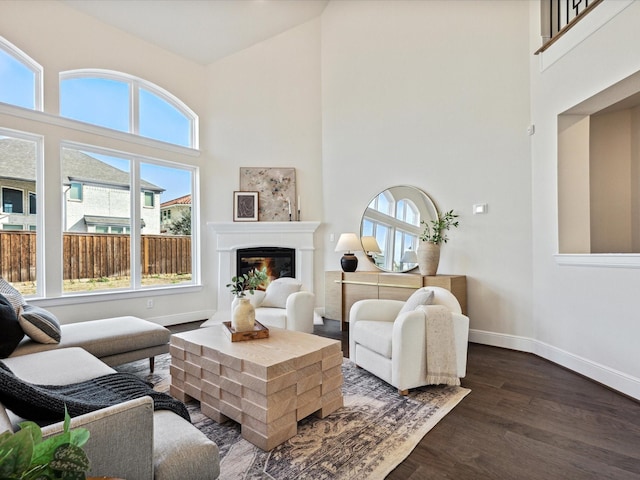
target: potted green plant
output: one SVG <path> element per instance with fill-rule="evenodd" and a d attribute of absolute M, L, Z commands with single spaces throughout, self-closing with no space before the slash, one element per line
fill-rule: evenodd
<path fill-rule="evenodd" d="M 77 480 L 86 478 L 86 473 L 90 467 L 90 463 L 82 447 L 88 440 L 90 432 L 85 428 L 70 429 L 70 417 L 65 407 L 65 417 L 63 427 L 63 432 L 43 439 L 41 429 L 36 423 L 29 421 L 20 423 L 20 430 L 16 433 L 6 431 L 0 435 L 0 478 L 15 480 L 35 480 L 64 479 Z"/>
<path fill-rule="evenodd" d="M 254 268 L 248 272 L 241 275 L 232 277 L 231 281 L 232 282 L 226 285 L 237 298 L 245 297 L 247 291 L 251 294 L 268 279 L 268 276 L 265 268 L 258 270 Z"/>
<path fill-rule="evenodd" d="M 448 239 L 447 232 L 452 228 L 456 228 L 459 226 L 458 215 L 454 213 L 452 209 L 442 214 L 438 213 L 436 220 L 424 221 L 423 219 L 420 223 L 424 225 L 424 229 L 419 238 L 421 241 L 417 249 L 418 264 L 421 275 L 436 275 L 440 256 L 440 248 L 442 243 L 447 243 Z"/>
<path fill-rule="evenodd" d="M 246 296 L 247 292 L 253 295 L 254 291 L 266 281 L 268 278 L 266 267 L 260 270 L 253 269 L 244 274 L 232 277 L 231 282 L 225 286 L 230 288 L 235 297 L 232 306 L 232 313 L 231 326 L 237 332 L 250 331 L 254 329 L 255 321 L 255 309 Z"/>

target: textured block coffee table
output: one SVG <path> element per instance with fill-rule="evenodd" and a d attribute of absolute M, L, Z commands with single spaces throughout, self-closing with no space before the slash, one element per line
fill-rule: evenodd
<path fill-rule="evenodd" d="M 241 424 L 242 437 L 264 450 L 270 450 L 297 434 L 297 421 L 313 413 L 322 418 L 343 406 L 342 385 L 342 349 L 339 341 L 300 332 L 271 328 L 269 338 L 232 342 L 224 332 L 221 325 L 217 325 L 171 335 L 171 394 L 184 402 L 192 398 L 199 400 L 202 413 L 220 423 L 229 418 Z"/>

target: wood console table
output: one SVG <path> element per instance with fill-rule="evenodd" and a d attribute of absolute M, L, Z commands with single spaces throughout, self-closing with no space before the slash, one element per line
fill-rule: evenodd
<path fill-rule="evenodd" d="M 426 286 L 439 286 L 451 291 L 458 300 L 465 315 L 467 310 L 466 275 L 447 275 L 423 276 L 418 274 L 396 273 L 388 273 L 372 271 L 353 272 L 333 271 L 326 271 L 325 276 L 325 317 L 336 320 L 340 320 L 343 332 L 348 330 L 348 314 L 352 305 L 357 301 L 364 299 L 382 299 L 405 300 L 417 289 Z"/>

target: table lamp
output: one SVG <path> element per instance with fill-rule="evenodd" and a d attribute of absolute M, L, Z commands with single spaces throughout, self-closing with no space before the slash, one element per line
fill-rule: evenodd
<path fill-rule="evenodd" d="M 375 237 L 371 236 L 362 236 L 362 243 L 363 249 L 367 256 L 372 257 L 374 253 L 381 253 L 380 247 Z"/>
<path fill-rule="evenodd" d="M 409 247 L 404 253 L 401 259 L 401 263 L 408 263 L 417 264 L 418 262 L 417 257 L 417 253 Z"/>
<path fill-rule="evenodd" d="M 358 263 L 358 258 L 352 253 L 355 251 L 362 250 L 362 247 L 358 238 L 355 233 L 342 233 L 340 236 L 335 249 L 336 252 L 345 252 L 341 260 L 341 266 L 344 272 L 353 272 L 356 270 Z"/>

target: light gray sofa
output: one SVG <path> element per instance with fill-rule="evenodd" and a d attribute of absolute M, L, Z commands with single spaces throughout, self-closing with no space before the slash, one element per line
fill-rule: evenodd
<path fill-rule="evenodd" d="M 146 358 L 150 358 L 150 367 L 153 372 L 153 357 L 169 351 L 170 330 L 155 323 L 132 316 L 116 317 L 61 325 L 61 336 L 60 343 L 48 344 L 35 342 L 26 336 L 10 356 L 12 357 L 49 350 L 72 347 L 80 347 L 97 357 L 108 365 L 114 366 Z"/>
<path fill-rule="evenodd" d="M 72 429 L 81 425 L 90 431 L 90 438 L 84 448 L 91 462 L 90 476 L 109 476 L 132 480 L 212 480 L 218 478 L 220 471 L 218 447 L 194 426 L 175 413 L 167 410 L 154 411 L 151 397 L 146 396 L 87 414 L 74 417 L 71 422 Z M 102 375 L 116 373 L 113 369 L 83 349 L 73 347 L 48 350 L 11 357 L 3 360 L 16 376 L 33 384 L 62 385 L 85 381 Z M 10 429 L 14 429 L 20 420 L 0 404 L 0 432 Z M 48 436 L 62 431 L 62 422 L 43 427 L 43 435 Z"/>

